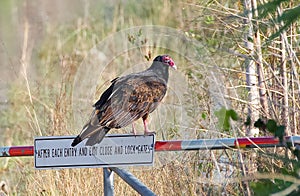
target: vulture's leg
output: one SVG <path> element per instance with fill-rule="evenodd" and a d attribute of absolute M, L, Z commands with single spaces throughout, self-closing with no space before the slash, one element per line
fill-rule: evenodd
<path fill-rule="evenodd" d="M 134 122 L 132 122 L 132 133 L 135 135 L 137 135 L 137 132 L 136 131 Z"/>
<path fill-rule="evenodd" d="M 155 132 L 150 131 L 148 128 L 148 123 L 147 119 L 148 115 L 146 115 L 141 119 L 143 119 L 144 129 L 144 133 L 145 135 L 149 135 L 155 133 Z"/>

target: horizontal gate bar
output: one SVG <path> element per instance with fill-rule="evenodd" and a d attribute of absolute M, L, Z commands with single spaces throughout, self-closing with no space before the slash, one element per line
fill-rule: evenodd
<path fill-rule="evenodd" d="M 204 150 L 209 149 L 211 150 L 216 149 L 239 148 L 256 148 L 258 147 L 263 148 L 267 147 L 284 146 L 280 143 L 278 138 L 270 137 L 253 137 L 249 138 L 245 137 L 243 138 L 229 138 L 207 139 L 190 140 L 166 141 L 156 141 L 155 146 L 155 151 L 173 151 L 196 150 Z M 34 156 L 34 146 L 12 146 L 10 147 L 0 147 L 0 157 L 28 156 Z M 293 145 L 300 145 L 300 136 L 288 136 L 284 139 Z"/>
<path fill-rule="evenodd" d="M 13 146 L 11 147 L 0 147 L 0 157 L 6 157 L 23 156 L 33 156 L 34 154 L 34 147 L 32 146 Z"/>
<path fill-rule="evenodd" d="M 278 138 L 270 137 L 246 137 L 244 138 L 229 138 L 207 139 L 190 140 L 174 141 L 157 141 L 155 144 L 155 151 L 171 151 L 194 150 L 204 150 L 209 149 L 211 150 L 216 149 L 239 148 L 256 148 L 258 147 L 263 148 L 267 147 L 284 146 L 280 143 Z M 287 142 L 292 143 L 292 145 L 296 145 L 296 144 L 300 145 L 300 136 L 289 136 L 285 138 Z"/>

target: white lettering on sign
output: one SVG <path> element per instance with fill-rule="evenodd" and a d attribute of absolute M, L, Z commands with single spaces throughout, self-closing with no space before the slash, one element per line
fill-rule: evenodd
<path fill-rule="evenodd" d="M 45 137 L 39 137 L 35 138 L 34 144 L 35 154 L 34 152 L 35 162 L 35 168 L 39 169 L 56 168 L 67 168 L 90 167 L 103 167 L 124 166 L 147 165 L 153 165 L 153 160 L 155 136 L 153 135 L 146 136 L 142 135 L 108 135 L 101 143 L 93 146 L 85 146 L 85 141 L 82 142 L 75 147 L 71 147 L 71 143 L 75 137 L 71 136 Z"/>

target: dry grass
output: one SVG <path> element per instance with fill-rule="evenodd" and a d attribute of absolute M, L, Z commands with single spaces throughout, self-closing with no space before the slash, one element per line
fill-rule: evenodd
<path fill-rule="evenodd" d="M 78 133 L 89 114 L 92 104 L 107 85 L 108 81 L 121 74 L 139 70 L 149 65 L 144 56 L 150 54 L 154 55 L 167 52 L 171 54 L 179 67 L 179 72 L 171 74 L 168 96 L 157 113 L 151 116 L 151 128 L 158 130 L 158 138 L 163 139 L 231 137 L 243 134 L 243 119 L 235 124 L 233 132 L 220 132 L 214 113 L 222 105 L 235 108 L 240 114 L 246 113 L 247 99 L 244 77 L 244 71 L 239 69 L 242 64 L 241 60 L 217 49 L 231 42 L 232 38 L 237 40 L 241 32 L 230 25 L 217 23 L 228 13 L 216 12 L 214 16 L 217 19 L 213 25 L 202 13 L 208 11 L 199 5 L 194 7 L 194 2 L 185 3 L 162 1 L 152 1 L 137 5 L 132 1 L 125 3 L 107 4 L 105 10 L 99 8 L 107 3 L 92 4 L 85 1 L 84 8 L 84 16 L 66 25 L 45 24 L 46 32 L 39 45 L 34 45 L 35 33 L 31 31 L 33 24 L 28 18 L 32 17 L 32 12 L 24 13 L 23 40 L 22 44 L 21 69 L 19 76 L 9 87 L 9 105 L 0 117 L 1 129 L 6 129 L 0 141 L 1 146 L 22 145 L 32 145 L 34 136 L 73 135 Z M 131 172 L 158 195 L 240 195 L 245 193 L 245 185 L 242 181 L 242 165 L 247 166 L 252 164 L 251 159 L 241 162 L 240 153 L 250 157 L 252 150 L 208 151 L 171 153 L 156 153 L 154 168 L 130 168 Z M 1 158 L 0 179 L 6 182 L 10 195 L 103 195 L 103 175 L 101 169 L 34 170 L 32 158 Z M 161 25 L 174 27 L 184 32 L 186 36 L 206 45 L 196 47 L 196 54 L 189 42 L 179 46 L 177 42 L 168 44 L 168 48 L 159 47 L 166 43 L 163 38 L 149 37 L 145 31 L 140 37 L 137 30 L 132 34 L 137 41 L 132 42 L 125 37 L 117 37 L 111 42 L 105 38 L 108 44 L 102 45 L 105 36 L 117 36 L 119 30 L 140 25 Z M 115 195 L 138 195 L 115 174 Z M 144 38 L 157 44 L 153 46 L 141 43 Z M 266 160 L 273 160 L 273 156 L 267 156 Z M 30 4 L 24 7 L 29 10 Z M 129 130 L 123 128 L 122 133 Z M 212 35 L 208 39 L 205 35 Z M 104 61 L 109 63 L 101 65 Z M 211 12 L 217 11 L 211 8 Z"/>

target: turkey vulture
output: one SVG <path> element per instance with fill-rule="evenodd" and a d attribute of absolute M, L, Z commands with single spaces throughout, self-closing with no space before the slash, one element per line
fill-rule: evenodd
<path fill-rule="evenodd" d="M 93 105 L 94 109 L 91 115 L 91 118 L 83 128 L 81 132 L 73 141 L 72 146 L 74 147 L 84 139 L 88 138 L 86 145 L 90 146 L 101 142 L 108 131 L 113 128 L 119 129 L 120 128 L 132 124 L 134 134 L 136 134 L 133 123 L 140 118 L 143 119 L 145 135 L 151 133 L 147 127 L 147 118 L 149 114 L 155 110 L 165 95 L 167 90 L 167 85 L 169 74 L 169 67 L 176 69 L 176 65 L 169 55 L 162 55 L 156 57 L 150 67 L 144 71 L 116 78 L 111 81 L 111 86 L 103 93 L 98 101 Z"/>

